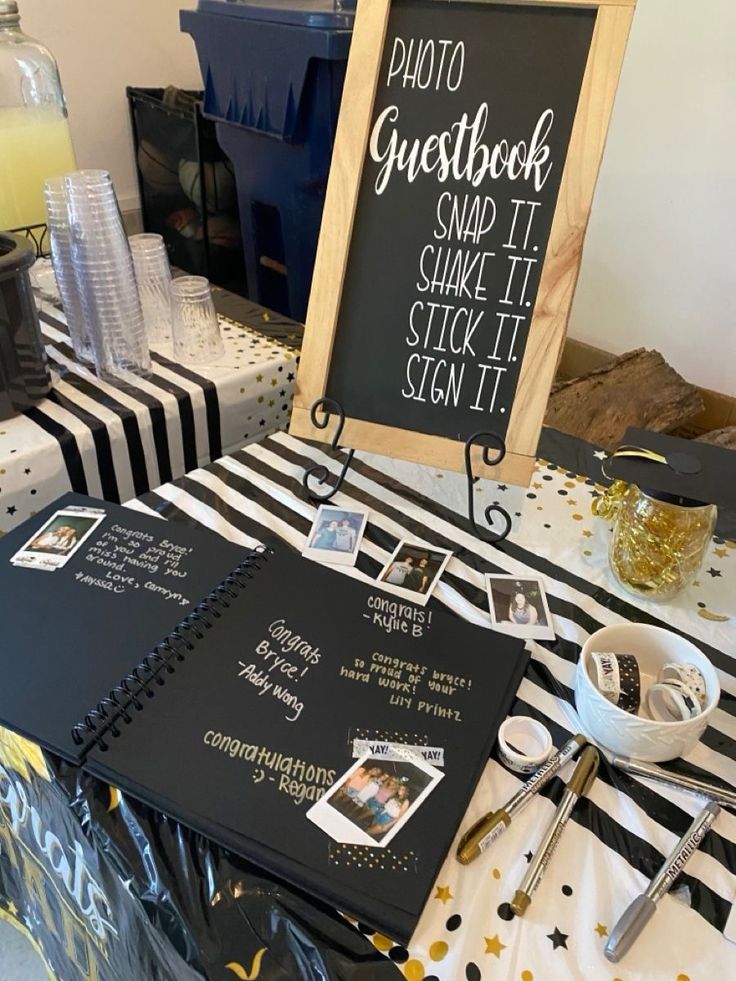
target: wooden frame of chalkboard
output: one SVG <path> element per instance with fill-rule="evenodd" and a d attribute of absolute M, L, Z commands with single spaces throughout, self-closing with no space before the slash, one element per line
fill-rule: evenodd
<path fill-rule="evenodd" d="M 319 441 L 326 433 L 315 426 L 309 409 L 325 394 L 345 408 L 342 445 L 451 470 L 464 471 L 463 443 L 476 430 L 500 432 L 507 449 L 505 459 L 491 470 L 483 464 L 480 447 L 472 451 L 475 474 L 524 485 L 529 481 L 551 386 L 563 343 L 581 259 L 583 241 L 636 0 L 451 0 L 361 0 L 358 6 L 318 246 L 290 433 Z M 518 143 L 517 171 L 509 162 L 518 120 L 509 118 L 509 140 L 502 139 L 501 175 L 509 186 L 522 173 L 538 193 L 546 178 L 540 162 L 558 164 L 546 202 L 525 201 L 524 189 L 511 188 L 504 234 L 493 251 L 478 253 L 479 239 L 490 222 L 483 209 L 499 212 L 493 198 L 464 194 L 462 206 L 457 182 L 435 183 L 433 223 L 440 218 L 438 195 L 456 192 L 445 213 L 444 230 L 454 223 L 457 245 L 469 241 L 471 247 L 445 260 L 444 273 L 421 271 L 425 289 L 466 288 L 468 264 L 476 301 L 488 296 L 479 276 L 473 280 L 472 267 L 497 254 L 513 266 L 494 302 L 507 303 L 515 270 L 526 273 L 514 313 L 495 312 L 495 356 L 504 326 L 506 345 L 516 322 L 504 367 L 491 367 L 493 355 L 471 366 L 481 380 L 468 386 L 463 418 L 457 411 L 465 350 L 476 355 L 472 308 L 455 344 L 456 305 L 428 302 L 434 313 L 448 309 L 454 318 L 449 342 L 424 323 L 404 336 L 405 345 L 460 354 L 455 375 L 443 388 L 435 383 L 442 360 L 424 353 L 424 375 L 410 372 L 416 351 L 404 358 L 402 401 L 383 385 L 391 370 L 390 346 L 416 310 L 418 256 L 400 243 L 420 215 L 432 165 L 405 182 L 400 158 L 379 147 L 375 127 L 388 118 L 396 124 L 392 135 L 401 140 L 400 124 L 422 117 L 410 100 L 419 97 L 417 77 L 421 28 L 410 38 L 412 17 L 436 18 L 440 12 L 455 49 L 446 41 L 445 87 L 455 95 L 467 70 L 479 98 L 486 99 L 492 83 L 485 74 L 490 63 L 505 64 L 508 78 L 517 62 L 533 66 L 547 46 L 550 57 L 536 86 L 510 79 L 497 112 L 509 105 L 530 117 L 559 89 L 562 111 L 547 109 L 564 140 L 557 155 L 543 145 L 553 126 L 543 111 L 529 140 Z M 510 40 L 489 59 L 487 49 L 471 65 L 472 47 L 478 37 L 503 37 L 508 22 Z M 442 110 L 439 75 L 423 111 L 433 119 Z M 536 212 L 548 209 L 547 224 L 531 246 L 530 231 Z M 390 96 L 396 104 L 380 112 L 386 89 L 397 74 L 399 92 Z M 387 169 L 387 159 L 394 169 L 379 192 L 377 164 Z M 451 109 L 472 117 L 475 103 L 464 105 L 458 95 Z M 504 405 L 495 404 L 500 379 L 510 385 Z M 465 268 L 449 283 L 446 269 L 457 260 Z M 406 264 L 412 271 L 403 285 L 391 280 Z M 394 204 L 378 197 L 394 179 Z M 482 30 L 478 17 L 495 17 L 494 30 Z M 388 228 L 387 207 L 404 219 Z M 378 252 L 386 275 L 372 275 Z M 518 327 L 526 321 L 526 334 L 514 349 Z M 462 57 L 463 67 L 450 79 L 451 65 Z M 534 36 L 534 47 L 524 50 L 525 32 Z M 406 53 L 417 42 L 413 69 Z M 426 223 L 418 241 L 432 240 Z M 431 390 L 424 382 L 435 363 Z M 495 370 L 495 387 L 483 383 Z M 383 207 L 383 230 L 375 223 Z"/>

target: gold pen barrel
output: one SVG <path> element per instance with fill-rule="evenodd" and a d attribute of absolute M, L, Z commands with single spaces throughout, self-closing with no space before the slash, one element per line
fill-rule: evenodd
<path fill-rule="evenodd" d="M 467 865 L 476 859 L 510 824 L 513 816 L 522 811 L 544 785 L 565 766 L 580 749 L 585 746 L 586 738 L 581 734 L 574 734 L 565 745 L 537 770 L 503 807 L 480 818 L 461 839 L 456 851 L 456 857 L 461 864 Z"/>
<path fill-rule="evenodd" d="M 522 916 L 531 902 L 531 898 L 543 876 L 557 846 L 577 800 L 588 791 L 597 774 L 599 763 L 599 753 L 593 746 L 588 746 L 583 752 L 577 762 L 575 770 L 566 787 L 555 814 L 519 887 L 510 906 L 515 915 Z"/>
<path fill-rule="evenodd" d="M 568 789 L 578 797 L 585 796 L 596 777 L 598 771 L 600 759 L 597 749 L 589 745 L 582 753 L 567 785 Z"/>
<path fill-rule="evenodd" d="M 461 864 L 467 865 L 480 855 L 488 845 L 503 833 L 511 822 L 511 818 L 504 809 L 500 809 L 483 817 L 473 825 L 460 841 L 456 852 L 456 857 Z"/>

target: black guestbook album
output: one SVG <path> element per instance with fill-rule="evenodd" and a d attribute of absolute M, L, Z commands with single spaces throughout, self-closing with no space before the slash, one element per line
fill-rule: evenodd
<path fill-rule="evenodd" d="M 422 608 L 289 552 L 285 545 L 251 552 L 205 530 L 70 493 L 1 540 L 0 547 L 0 604 L 2 611 L 0 722 L 330 904 L 403 942 L 407 943 L 461 820 L 528 662 L 521 641 L 476 627 L 434 608 Z M 325 805 L 350 833 L 335 837 L 306 812 Z M 370 794 L 383 786 L 385 806 L 369 812 Z M 425 748 L 433 767 L 413 765 Z M 406 811 L 421 791 L 421 805 Z"/>

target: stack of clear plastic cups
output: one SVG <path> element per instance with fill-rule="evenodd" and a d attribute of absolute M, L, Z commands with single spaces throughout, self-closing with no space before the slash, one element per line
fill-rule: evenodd
<path fill-rule="evenodd" d="M 166 247 L 162 236 L 154 233 L 142 233 L 130 237 L 129 240 L 142 311 L 150 344 L 171 343 L 171 303 L 169 290 L 172 277 Z"/>
<path fill-rule="evenodd" d="M 93 361 L 94 357 L 90 338 L 85 321 L 80 294 L 75 274 L 72 257 L 72 246 L 68 203 L 64 180 L 62 177 L 47 179 L 44 184 L 44 195 L 47 217 L 52 263 L 59 293 L 66 318 L 73 350 L 78 360 Z"/>
<path fill-rule="evenodd" d="M 206 364 L 215 362 L 224 355 L 224 348 L 209 282 L 205 277 L 195 276 L 183 276 L 172 281 L 170 285 L 173 347 L 174 357 L 182 362 Z"/>
<path fill-rule="evenodd" d="M 64 180 L 68 197 L 73 261 L 85 319 L 92 343 L 97 373 L 102 376 L 125 377 L 128 373 L 145 374 L 150 368 L 150 355 L 141 306 L 134 274 L 131 253 L 109 173 L 105 171 L 86 170 L 67 175 Z"/>

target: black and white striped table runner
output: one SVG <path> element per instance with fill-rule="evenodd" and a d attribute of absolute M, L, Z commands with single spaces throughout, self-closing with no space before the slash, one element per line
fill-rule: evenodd
<path fill-rule="evenodd" d="M 561 790 L 559 778 L 482 859 L 465 869 L 448 857 L 409 951 L 398 950 L 384 937 L 373 940 L 398 962 L 408 979 L 514 978 L 675 979 L 736 976 L 736 949 L 722 936 L 734 901 L 736 858 L 736 817 L 725 811 L 678 883 L 679 898 L 668 897 L 618 975 L 601 955 L 606 938 L 621 912 L 648 881 L 698 809 L 699 800 L 644 784 L 604 764 L 590 797 L 582 802 L 525 919 L 510 921 L 507 907 Z M 365 580 L 374 579 L 400 539 L 409 536 L 454 552 L 446 572 L 430 601 L 482 626 L 490 627 L 483 574 L 488 571 L 543 578 L 557 634 L 555 642 L 530 642 L 532 659 L 512 712 L 537 717 L 551 729 L 557 746 L 579 728 L 574 706 L 574 670 L 582 643 L 599 626 L 631 620 L 662 624 L 684 632 L 710 657 L 719 673 L 724 696 L 700 744 L 680 767 L 699 776 L 718 778 L 736 787 L 736 671 L 732 565 L 736 566 L 734 543 L 716 539 L 698 584 L 664 607 L 631 600 L 612 581 L 606 564 L 608 529 L 589 513 L 590 495 L 598 492 L 595 480 L 541 461 L 528 493 L 485 482 L 484 492 L 500 498 L 516 493 L 517 519 L 510 540 L 495 549 L 474 539 L 463 516 L 464 478 L 359 455 L 334 505 L 369 509 L 370 516 L 356 568 L 341 571 Z M 131 507 L 206 526 L 248 547 L 274 536 L 301 551 L 317 510 L 304 496 L 300 480 L 305 467 L 319 461 L 337 474 L 341 464 L 318 448 L 280 433 L 142 496 Z M 506 801 L 520 783 L 493 758 L 488 764 L 461 831 L 482 813 Z M 491 632 L 487 656 L 493 657 Z"/>
<path fill-rule="evenodd" d="M 298 354 L 293 348 L 269 339 L 256 330 L 224 320 L 221 324 L 227 354 L 218 366 L 184 366 L 158 350 L 152 353 L 152 374 L 133 385 L 104 382 L 75 361 L 63 315 L 54 305 L 43 301 L 39 312 L 50 367 L 56 378 L 50 396 L 21 415 L 0 423 L 0 531 L 7 531 L 69 489 L 118 502 L 141 494 L 285 425 L 289 417 Z"/>

